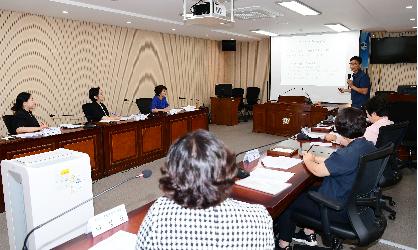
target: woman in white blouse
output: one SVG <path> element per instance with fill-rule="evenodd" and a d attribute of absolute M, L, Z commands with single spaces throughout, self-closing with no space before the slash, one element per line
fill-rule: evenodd
<path fill-rule="evenodd" d="M 364 107 L 366 112 L 368 121 L 372 123 L 371 125 L 367 127 L 365 132 L 363 136 L 366 140 L 371 141 L 375 145 L 377 141 L 378 136 L 380 127 L 390 125 L 394 123 L 388 119 L 388 104 L 384 96 L 375 96 L 368 100 Z M 331 133 L 326 135 L 324 139 L 327 141 L 332 141 L 343 146 L 347 146 L 348 142 L 343 137 L 336 133 Z"/>
<path fill-rule="evenodd" d="M 161 168 L 162 176 L 160 180 L 160 188 L 166 195 L 157 199 L 148 212 L 139 230 L 136 249 L 176 249 L 180 250 L 193 249 L 274 249 L 273 225 L 272 220 L 266 209 L 261 205 L 247 203 L 228 198 L 237 172 L 235 157 L 213 134 L 203 129 L 190 133 L 177 140 L 170 148 L 163 167 Z"/>

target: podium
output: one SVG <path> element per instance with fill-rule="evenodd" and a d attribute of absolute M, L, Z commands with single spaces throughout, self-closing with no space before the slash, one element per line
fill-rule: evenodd
<path fill-rule="evenodd" d="M 238 109 L 241 99 L 239 98 L 225 98 L 211 97 L 211 116 L 212 124 L 223 125 L 233 126 L 238 124 Z"/>
<path fill-rule="evenodd" d="M 49 220 L 82 202 L 92 197 L 92 185 L 90 160 L 87 154 L 61 148 L 56 150 L 43 153 L 10 160 L 2 160 L 1 169 L 8 230 L 10 249 L 21 250 L 26 234 L 37 226 Z M 82 234 L 86 233 L 88 219 L 94 216 L 93 202 L 91 201 L 33 232 L 30 236 L 27 245 L 29 249 L 50 249 Z"/>
<path fill-rule="evenodd" d="M 324 107 L 308 104 L 309 99 L 303 96 L 280 96 L 278 102 L 272 103 L 270 102 L 262 104 L 256 104 L 253 109 L 253 132 L 266 133 L 284 136 L 289 136 L 298 133 L 302 127 L 310 127 L 325 119 L 329 111 Z"/>

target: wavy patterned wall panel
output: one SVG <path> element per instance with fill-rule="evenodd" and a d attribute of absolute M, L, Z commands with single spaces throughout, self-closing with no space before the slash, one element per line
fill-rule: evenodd
<path fill-rule="evenodd" d="M 18 93 L 22 91 L 28 91 L 34 94 L 34 98 L 39 104 L 34 113 L 40 120 L 52 125 L 65 122 L 84 121 L 80 105 L 88 101 L 88 88 L 99 85 L 104 89 L 108 108 L 113 112 L 124 115 L 138 112 L 136 104 L 122 101 L 125 99 L 134 100 L 139 97 L 152 97 L 154 86 L 161 83 L 167 86 L 169 103 L 173 106 L 178 106 L 196 102 L 189 99 L 198 99 L 207 104 L 217 82 L 223 82 L 224 74 L 224 57 L 216 41 L 145 31 L 114 26 L 6 11 L 0 10 L 0 99 L 0 115 L 11 114 L 10 109 Z M 6 134 L 5 125 L 1 123 L 0 135 Z M 75 115 L 65 120 L 62 114 Z M 188 101 L 180 101 L 177 97 L 186 97 Z M 57 115 L 57 119 L 50 118 L 49 114 Z"/>
<path fill-rule="evenodd" d="M 390 91 L 396 91 L 399 84 L 400 85 L 417 85 L 417 63 L 400 63 L 398 64 L 370 64 L 368 73 L 369 73 L 370 78 L 372 86 L 371 91 L 372 94 L 379 90 Z M 377 38 L 389 37 L 410 36 L 417 36 L 416 32 L 373 32 L 372 35 Z"/>
<path fill-rule="evenodd" d="M 236 51 L 234 52 L 225 52 L 225 63 L 226 67 L 224 79 L 229 83 L 233 83 L 234 87 L 239 87 L 244 88 L 252 86 L 258 87 L 261 89 L 260 98 L 264 103 L 267 99 L 267 82 L 269 75 L 269 70 L 270 64 L 269 60 L 270 56 L 270 43 L 269 39 L 263 39 L 265 40 L 250 42 L 237 42 Z"/>

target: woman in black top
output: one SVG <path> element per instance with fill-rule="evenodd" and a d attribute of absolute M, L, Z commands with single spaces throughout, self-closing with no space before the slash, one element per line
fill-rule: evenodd
<path fill-rule="evenodd" d="M 97 122 L 101 120 L 118 120 L 119 118 L 120 117 L 110 115 L 110 114 L 106 106 L 102 103 L 105 99 L 103 93 L 99 86 L 95 88 L 91 88 L 89 91 L 89 97 L 92 101 L 92 103 L 90 103 L 84 104 L 82 108 L 85 115 L 89 123 L 90 122 Z"/>
<path fill-rule="evenodd" d="M 14 112 L 13 125 L 14 123 L 13 129 L 17 134 L 33 132 L 39 131 L 49 126 L 44 123 L 39 123 L 35 117 L 33 116 L 32 111 L 36 106 L 36 102 L 34 101 L 33 96 L 29 93 L 25 92 L 21 92 L 17 97 L 14 106 L 11 108 Z"/>

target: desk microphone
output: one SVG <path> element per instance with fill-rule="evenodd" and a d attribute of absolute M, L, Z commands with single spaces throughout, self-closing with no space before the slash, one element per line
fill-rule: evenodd
<path fill-rule="evenodd" d="M 28 240 L 30 235 L 35 231 L 40 228 L 61 217 L 66 214 L 87 203 L 104 194 L 120 186 L 121 185 L 134 179 L 141 178 L 148 178 L 152 175 L 152 171 L 148 169 L 145 169 L 139 174 L 135 176 L 129 178 L 107 189 L 87 200 L 86 200 L 71 208 L 43 223 L 37 226 L 30 231 L 26 236 L 24 240 L 24 242 L 22 250 L 28 250 L 27 243 Z"/>
<path fill-rule="evenodd" d="M 123 101 L 126 102 L 130 102 L 134 103 L 134 101 L 130 100 L 125 98 Z"/>
<path fill-rule="evenodd" d="M 186 98 L 184 97 L 178 97 L 179 100 L 186 100 Z"/>
<path fill-rule="evenodd" d="M 72 114 L 62 114 L 61 117 L 71 117 L 75 115 Z M 56 114 L 51 114 L 48 116 L 52 118 L 58 116 Z M 60 117 L 56 117 L 58 118 Z"/>
<path fill-rule="evenodd" d="M 302 91 L 306 94 L 304 95 L 307 95 L 308 99 L 308 102 L 306 103 L 311 104 L 313 103 L 310 96 L 306 90 L 302 87 L 302 89 L 301 87 Z"/>
<path fill-rule="evenodd" d="M 280 97 L 285 94 L 290 93 L 288 92 L 292 91 L 296 89 L 295 87 L 293 88 L 292 88 L 288 90 L 281 94 L 279 94 L 278 99 L 278 101 L 280 101 Z"/>

